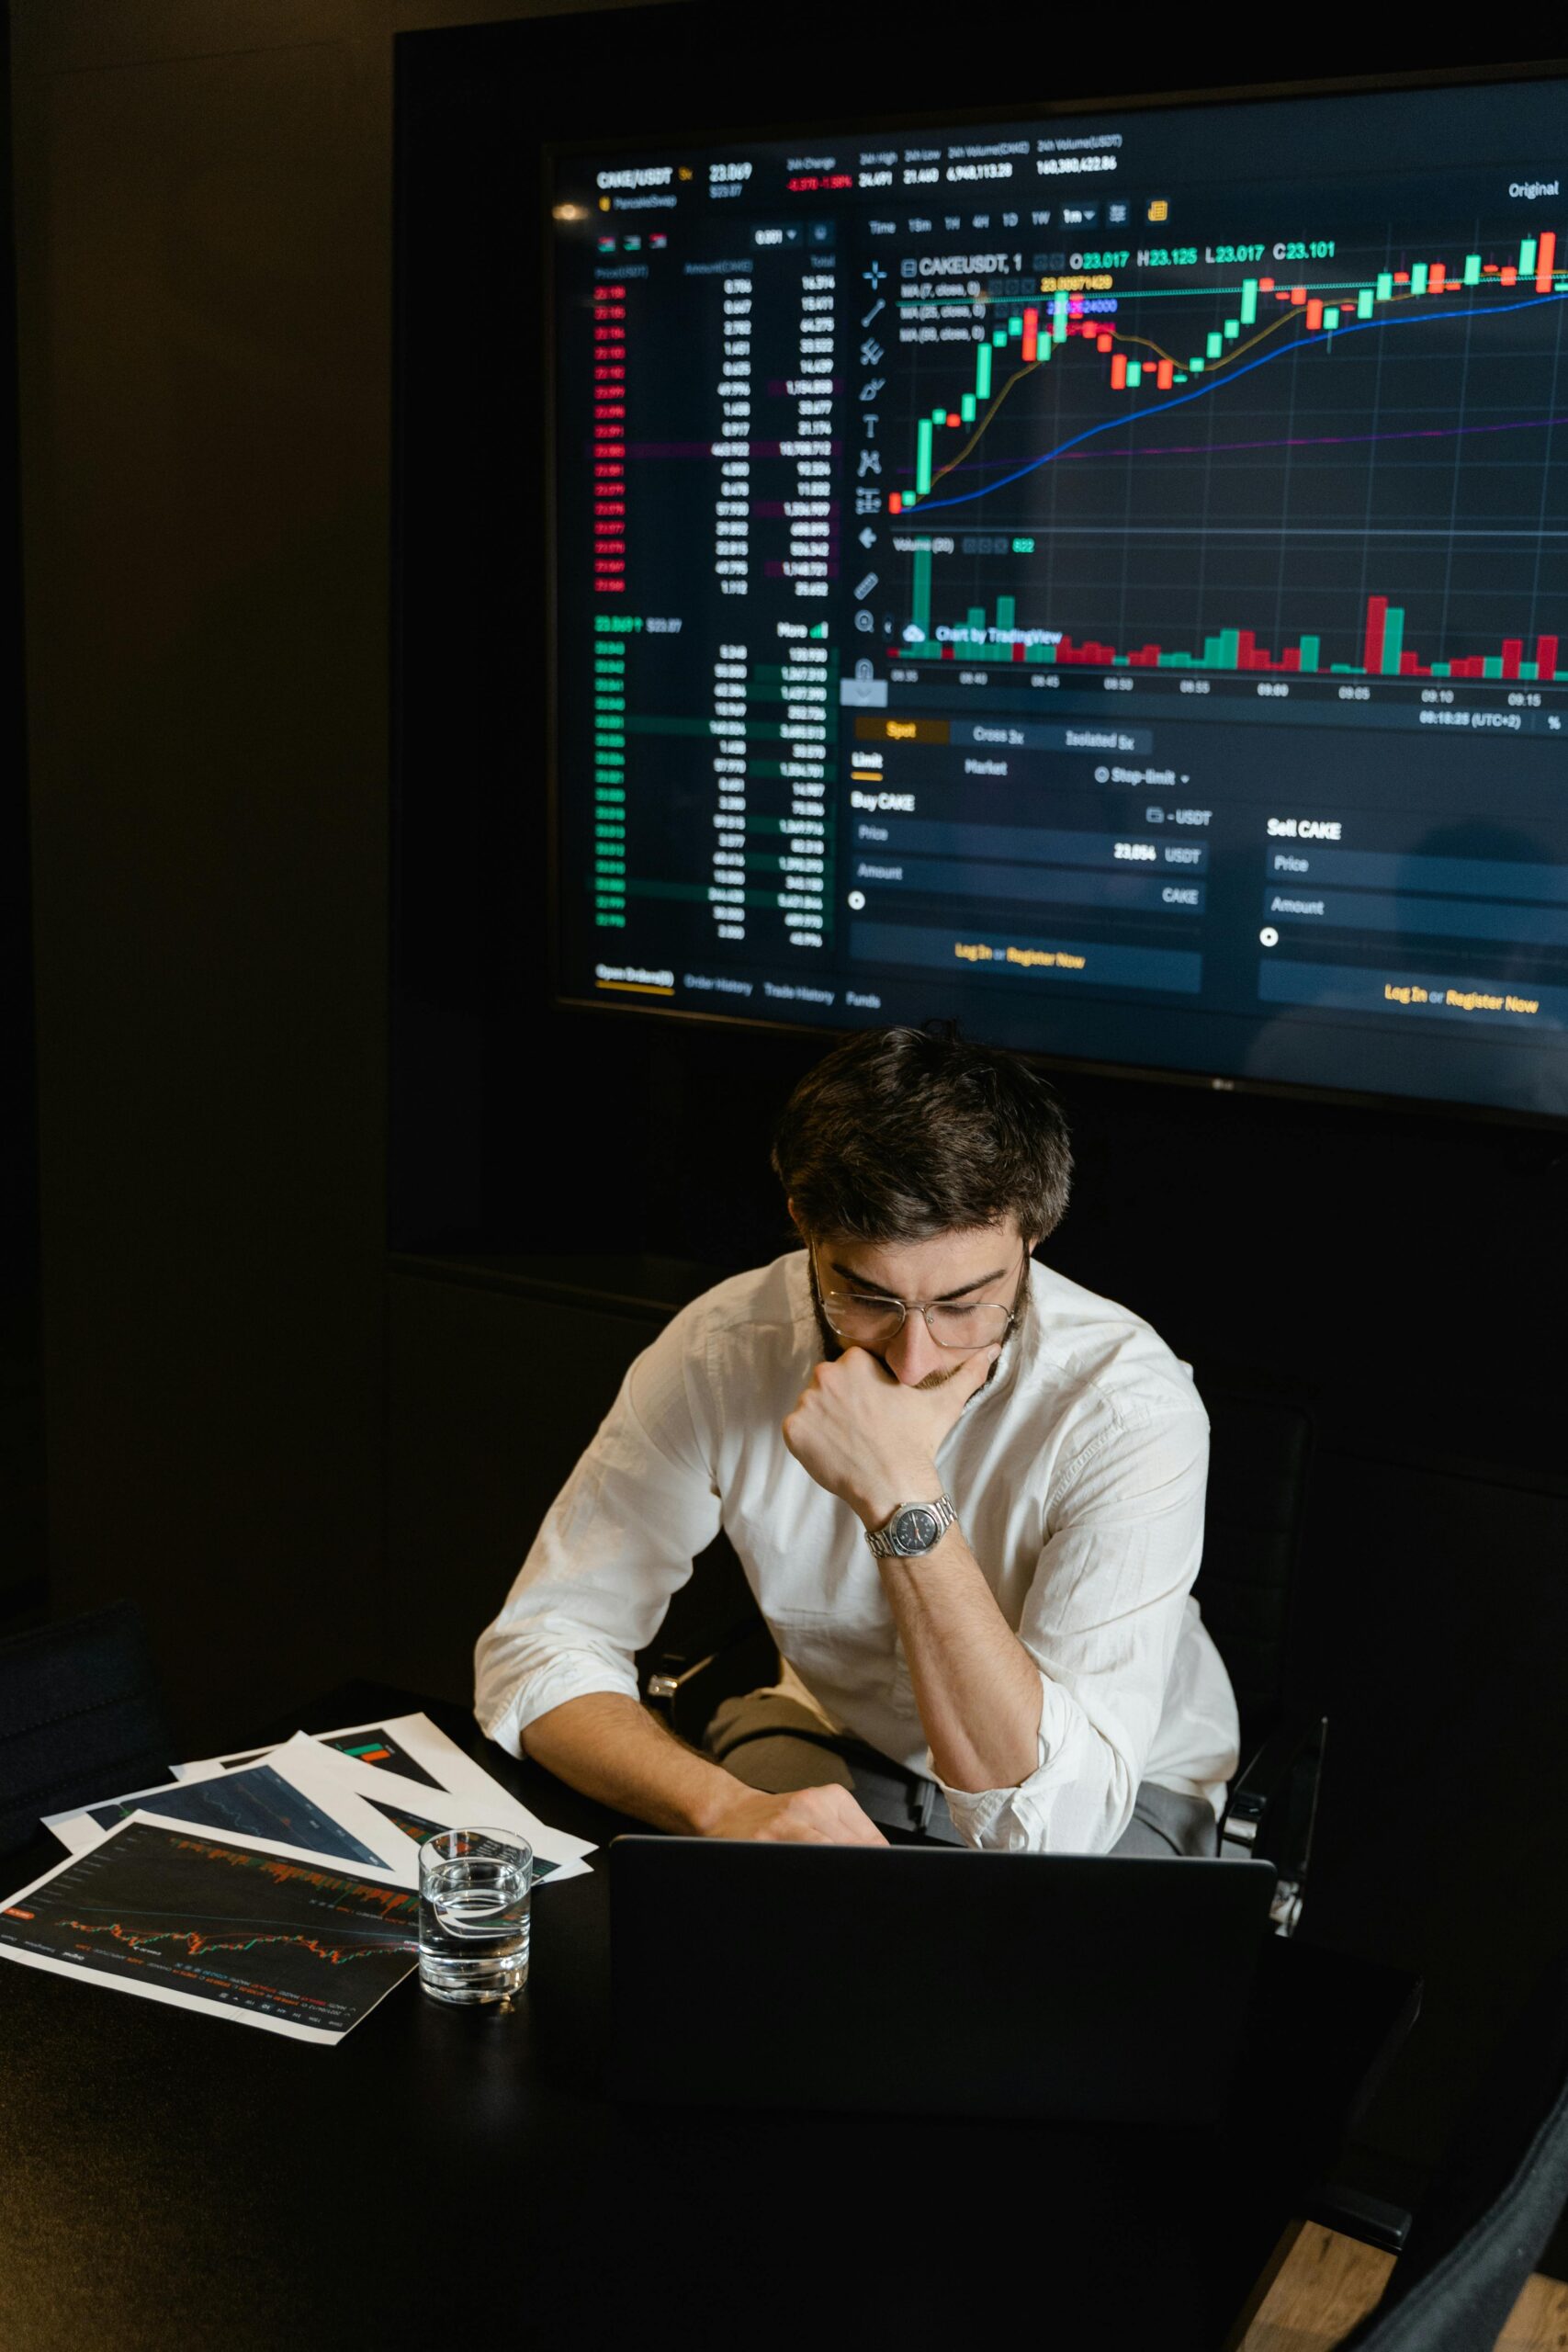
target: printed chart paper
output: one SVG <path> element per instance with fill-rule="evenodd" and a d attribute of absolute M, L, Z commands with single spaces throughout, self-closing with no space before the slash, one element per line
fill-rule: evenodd
<path fill-rule="evenodd" d="M 0 1905 L 0 1959 L 320 2044 L 334 2044 L 416 1966 L 419 1898 L 416 1890 L 306 1863 L 257 1844 L 231 1840 L 139 1813 Z"/>
<path fill-rule="evenodd" d="M 314 1736 L 299 1733 L 281 1749 L 241 1751 L 173 1768 L 181 1778 L 230 1771 L 293 1751 L 299 1743 L 334 1753 L 320 1759 L 328 1766 L 339 1758 L 351 1767 L 350 1783 L 360 1795 L 418 1839 L 441 1827 L 507 1827 L 526 1838 L 535 1849 L 537 1878 L 581 1875 L 589 1867 L 584 1858 L 594 1850 L 593 1844 L 547 1826 L 423 1714 L 419 1713 Z M 443 1792 L 457 1801 L 458 1810 L 444 1811 L 437 1800 Z M 383 1784 L 383 1779 L 398 1782 L 395 1790 Z"/>
<path fill-rule="evenodd" d="M 585 1857 L 594 1849 L 589 1842 L 550 1827 L 487 1775 L 482 1794 L 451 1793 L 413 1783 L 382 1767 L 362 1763 L 355 1756 L 300 1736 L 275 1753 L 275 1760 L 285 1765 L 301 1748 L 316 1748 L 312 1784 L 324 1792 L 335 1783 L 355 1793 L 416 1843 L 439 1830 L 456 1827 L 508 1829 L 527 1839 L 535 1854 L 535 1880 L 570 1877 L 589 1872 Z"/>
<path fill-rule="evenodd" d="M 355 1865 L 408 1886 L 417 1883 L 417 1849 L 387 1815 L 367 1804 L 348 1776 L 324 1768 L 343 1761 L 302 1740 L 273 1752 L 265 1760 L 230 1771 L 213 1765 L 203 1775 L 45 1817 L 45 1825 L 73 1853 L 87 1851 L 134 1813 L 167 1817 L 188 1828 L 204 1829 L 329 1866 Z"/>
<path fill-rule="evenodd" d="M 450 1783 L 413 1751 L 425 1746 L 433 1755 L 444 1754 L 464 1766 L 470 1760 L 422 1713 L 387 1723 L 353 1726 L 315 1736 L 319 1741 L 363 1762 L 391 1770 L 406 1779 L 437 1790 Z M 175 1778 L 201 1777 L 216 1765 L 227 1770 L 261 1760 L 273 1751 L 265 1747 L 247 1749 L 171 1768 Z"/>

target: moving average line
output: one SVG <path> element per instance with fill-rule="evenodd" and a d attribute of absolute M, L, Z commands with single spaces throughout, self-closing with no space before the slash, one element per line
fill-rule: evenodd
<path fill-rule="evenodd" d="M 1486 424 L 1401 429 L 1363 434 L 1301 435 L 1217 443 L 1154 446 L 1141 448 L 1113 449 L 1094 454 L 1114 458 L 1167 455 L 1207 456 L 1245 451 L 1329 446 L 1351 446 L 1421 438 L 1438 438 L 1551 428 L 1568 424 L 1568 413 L 1541 418 Z M 978 469 L 981 460 L 975 467 L 953 468 L 953 471 Z M 918 515 L 927 502 L 923 502 L 912 511 Z M 1129 424 L 1142 420 L 1128 419 Z"/>

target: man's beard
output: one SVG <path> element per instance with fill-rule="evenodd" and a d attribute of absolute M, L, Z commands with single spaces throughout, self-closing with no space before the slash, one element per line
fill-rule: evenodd
<path fill-rule="evenodd" d="M 1029 1274 L 1032 1259 L 1026 1254 L 1012 1309 L 1014 1323 L 976 1396 L 981 1395 L 990 1385 L 1008 1359 L 1009 1351 L 1019 1338 L 1029 1308 Z M 827 1322 L 817 1281 L 813 1253 L 807 1250 L 808 1275 L 813 1308 L 825 1361 L 833 1361 L 844 1351 L 844 1345 Z M 933 1371 L 914 1385 L 916 1393 L 943 1386 L 962 1367 L 964 1358 L 960 1353 L 950 1369 Z"/>

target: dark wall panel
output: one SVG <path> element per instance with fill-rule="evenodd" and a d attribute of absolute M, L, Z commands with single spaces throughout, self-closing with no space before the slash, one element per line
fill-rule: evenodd
<path fill-rule="evenodd" d="M 388 1289 L 387 1577 L 367 1637 L 383 1677 L 467 1704 L 472 1701 L 474 1640 L 500 1606 L 540 1522 L 612 1403 L 628 1364 L 668 1320 L 668 1309 L 615 1295 L 613 1281 L 598 1303 L 394 1269 Z M 752 1612 L 736 1556 L 720 1537 L 672 1602 L 659 1640 L 696 1656 Z M 682 1294 L 678 1270 L 665 1269 L 672 1297 Z"/>
<path fill-rule="evenodd" d="M 655 1336 L 663 1317 L 569 1306 L 446 1282 L 394 1273 L 389 1285 L 388 1617 L 378 1635 L 378 1669 L 389 1678 L 464 1702 L 471 1702 L 473 1641 L 501 1604 L 538 1523 L 610 1405 L 628 1363 Z"/>
<path fill-rule="evenodd" d="M 34 78 L 20 100 L 22 378 L 52 1571 L 60 1608 L 131 1592 L 144 1603 L 177 1697 L 254 1709 L 348 1668 L 378 1551 L 385 808 L 388 243 L 386 51 L 321 44 Z"/>
<path fill-rule="evenodd" d="M 37 1168 L 37 1099 L 34 1047 L 31 898 L 22 637 L 14 621 L 0 631 L 0 1131 L 6 1141 L 0 1155 L 0 1634 L 33 1620 L 44 1607 L 46 1584 Z M 11 187 L 11 88 L 9 26 L 0 12 L 0 583 L 15 616 L 20 601 L 21 564 L 16 381 L 15 282 Z"/>
<path fill-rule="evenodd" d="M 1568 1575 L 1564 1575 L 1562 1488 L 1457 1474 L 1438 1458 L 1376 1460 L 1329 1448 L 1318 1456 L 1306 1542 L 1296 1674 L 1328 1713 L 1331 1725 L 1314 1876 L 1311 1931 L 1320 1939 L 1422 1971 L 1428 1995 L 1411 2053 L 1366 2121 L 1363 2142 L 1388 2160 L 1432 2160 L 1444 2146 L 1504 2022 L 1551 1955 L 1568 1949 L 1568 1884 L 1562 1869 L 1562 1822 L 1568 1804 L 1568 1711 L 1562 1704 L 1562 1658 L 1568 1655 Z M 1567 2232 L 1553 2261 L 1568 2256 Z"/>
<path fill-rule="evenodd" d="M 299 46 L 383 30 L 387 13 L 386 0 L 221 0 L 221 5 L 204 5 L 204 0 L 12 0 L 16 60 L 21 74 L 92 73 L 126 66 Z"/>

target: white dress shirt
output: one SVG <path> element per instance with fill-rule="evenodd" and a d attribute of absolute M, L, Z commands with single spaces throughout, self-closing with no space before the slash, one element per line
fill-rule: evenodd
<path fill-rule="evenodd" d="M 1034 1261 L 1026 1309 L 989 1385 L 964 1408 L 936 1464 L 1000 1611 L 1040 1671 L 1039 1767 L 1018 1786 L 968 1793 L 940 1781 L 928 1747 L 890 1606 L 858 1516 L 813 1480 L 786 1450 L 780 1429 L 823 1352 L 803 1251 L 724 1283 L 687 1306 L 631 1365 L 609 1414 L 547 1518 L 500 1613 L 478 1642 L 476 1715 L 486 1731 L 514 1754 L 530 1722 L 570 1700 L 592 1693 L 638 1694 L 633 1655 L 653 1641 L 671 1599 L 722 1526 L 784 1660 L 783 1689 L 908 1770 L 940 1782 L 964 1842 L 993 1850 L 1108 1851 L 1128 1825 L 1141 1780 L 1208 1800 L 1219 1813 L 1237 1756 L 1238 1721 L 1228 1678 L 1190 1592 L 1201 1561 L 1209 1425 L 1189 1373 L 1145 1322 Z"/>

